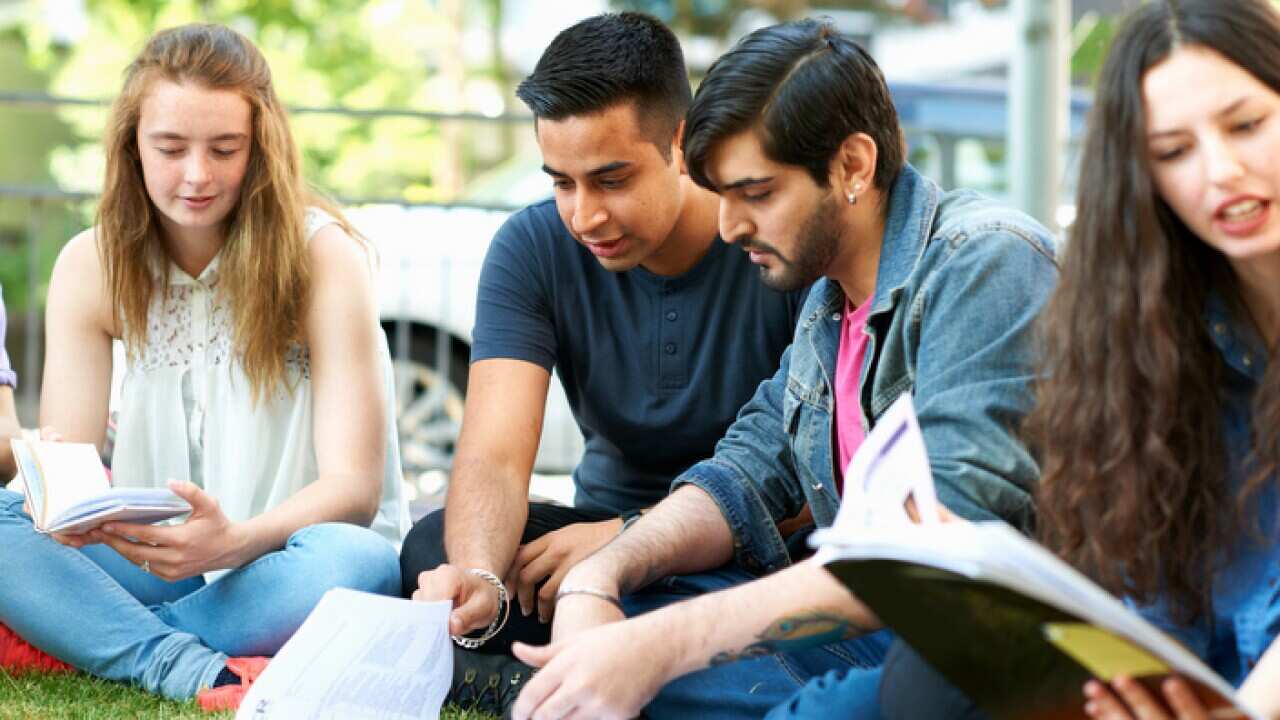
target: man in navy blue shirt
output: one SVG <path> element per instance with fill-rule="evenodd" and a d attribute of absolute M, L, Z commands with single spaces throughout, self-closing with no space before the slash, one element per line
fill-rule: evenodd
<path fill-rule="evenodd" d="M 593 17 L 565 30 L 554 40 L 517 93 L 535 114 L 535 131 L 555 197 L 515 213 L 499 232 L 488 251 L 480 281 L 466 409 L 445 510 L 419 521 L 405 542 L 401 560 L 406 594 L 422 600 L 452 600 L 451 631 L 463 647 L 498 655 L 491 662 L 472 653 L 459 652 L 453 701 L 465 703 L 490 688 L 486 668 L 500 668 L 498 687 L 481 704 L 500 711 L 522 683 L 514 661 L 505 660 L 512 640 L 546 643 L 557 589 L 568 568 L 618 535 L 626 519 L 664 498 L 675 476 L 710 453 L 758 384 L 773 374 L 792 334 L 803 294 L 778 292 L 764 286 L 753 263 L 718 240 L 719 198 L 689 180 L 678 138 L 691 93 L 678 41 L 669 30 L 645 14 L 623 13 Z M 574 474 L 574 508 L 527 502 L 529 483 L 552 369 L 557 371 L 586 442 L 584 456 Z"/>

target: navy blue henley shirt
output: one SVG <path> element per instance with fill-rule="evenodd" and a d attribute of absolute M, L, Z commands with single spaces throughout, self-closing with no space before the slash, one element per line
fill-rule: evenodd
<path fill-rule="evenodd" d="M 566 231 L 551 198 L 514 213 L 497 233 L 487 253 L 480 277 L 471 361 L 501 358 L 527 361 L 558 372 L 573 414 L 585 438 L 585 453 L 574 473 L 576 505 L 582 509 L 616 514 L 653 505 L 667 494 L 671 481 L 693 463 L 712 456 L 715 445 L 760 382 L 772 376 L 792 337 L 804 292 L 780 293 L 765 287 L 747 254 L 716 239 L 705 256 L 685 274 L 667 278 L 638 267 L 620 274 L 608 271 Z"/>

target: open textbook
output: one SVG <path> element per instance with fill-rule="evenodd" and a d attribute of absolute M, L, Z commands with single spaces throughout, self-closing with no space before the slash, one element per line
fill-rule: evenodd
<path fill-rule="evenodd" d="M 272 660 L 241 703 L 236 720 L 305 720 L 328 718 L 335 720 L 432 720 L 438 718 L 452 679 L 453 653 L 447 630 L 450 602 L 423 603 L 343 589 L 328 591 L 300 628 Z"/>
<path fill-rule="evenodd" d="M 187 502 L 166 488 L 112 488 L 95 446 L 91 444 L 35 441 L 13 438 L 11 442 L 20 481 L 25 490 L 34 525 L 38 531 L 81 534 L 110 521 L 153 523 L 192 511 Z"/>
<path fill-rule="evenodd" d="M 1256 718 L 1235 698 L 1233 688 L 1186 648 L 1060 559 L 1003 523 L 940 522 L 938 518 L 932 475 L 909 397 L 904 395 L 883 417 L 850 462 L 841 509 L 833 526 L 813 534 L 819 561 L 932 665 L 996 719 L 1057 720 L 1084 718 L 1082 687 L 1090 677 L 1108 682 L 1122 673 L 1136 678 L 1158 694 L 1158 682 L 1171 673 L 1185 677 L 1215 718 Z M 903 507 L 909 497 L 919 510 L 916 524 Z"/>

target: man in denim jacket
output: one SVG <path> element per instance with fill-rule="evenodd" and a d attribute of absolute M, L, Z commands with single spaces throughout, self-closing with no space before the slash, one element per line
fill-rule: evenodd
<path fill-rule="evenodd" d="M 808 509 L 819 527 L 834 521 L 844 465 L 876 418 L 903 392 L 912 392 L 941 502 L 961 517 L 1028 525 L 1037 466 L 1015 434 L 1031 403 L 1033 320 L 1052 289 L 1057 274 L 1052 238 L 1030 218 L 965 191 L 946 193 L 905 164 L 901 130 L 880 71 L 867 53 L 820 22 L 806 21 L 763 29 L 747 37 L 710 69 L 686 118 L 683 145 L 692 178 L 721 195 L 720 236 L 750 252 L 767 284 L 786 289 L 817 279 L 777 375 L 761 385 L 709 458 L 676 478 L 672 494 L 616 539 L 570 571 L 562 583 L 551 645 L 515 648 L 518 657 L 544 668 L 528 682 L 514 708 L 516 717 L 632 717 L 641 711 L 665 717 L 876 717 L 878 671 L 889 637 L 872 613 L 821 567 L 807 561 L 791 566 L 778 523 Z"/>

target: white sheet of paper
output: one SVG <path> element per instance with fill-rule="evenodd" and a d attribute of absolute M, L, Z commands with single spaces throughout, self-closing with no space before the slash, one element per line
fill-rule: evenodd
<path fill-rule="evenodd" d="M 447 629 L 449 602 L 423 603 L 343 589 L 329 590 L 293 637 L 287 642 L 250 689 L 236 716 L 237 720 L 314 719 L 388 720 L 437 719 L 452 680 L 453 652 Z"/>
<path fill-rule="evenodd" d="M 936 495 L 923 436 L 918 424 L 910 394 L 905 392 L 886 411 L 852 457 L 844 475 L 842 503 L 832 527 L 839 528 L 871 528 L 913 523 L 905 508 L 906 499 L 913 496 L 923 524 L 930 525 L 939 523 Z"/>

